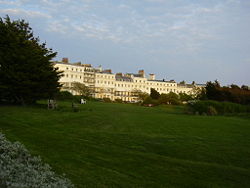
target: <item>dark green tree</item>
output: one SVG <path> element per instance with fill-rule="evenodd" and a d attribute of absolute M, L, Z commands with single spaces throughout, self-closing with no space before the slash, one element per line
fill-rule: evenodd
<path fill-rule="evenodd" d="M 210 81 L 208 82 L 207 83 L 205 89 L 206 87 L 206 95 L 207 99 L 211 100 L 215 100 L 222 101 L 223 99 L 222 93 L 220 91 L 220 85 L 218 81 L 216 79 L 214 83 Z"/>
<path fill-rule="evenodd" d="M 179 96 L 180 101 L 184 102 L 185 100 L 185 102 L 191 100 L 193 100 L 193 96 L 191 95 L 189 95 L 185 93 L 180 93 Z"/>
<path fill-rule="evenodd" d="M 159 103 L 162 104 L 170 104 L 170 98 L 168 94 L 162 93 L 159 98 Z"/>
<path fill-rule="evenodd" d="M 159 99 L 160 95 L 160 93 L 153 88 L 151 88 L 150 98 L 151 97 L 153 99 Z"/>
<path fill-rule="evenodd" d="M 249 91 L 249 87 L 245 85 L 242 85 L 241 88 L 242 90 Z"/>
<path fill-rule="evenodd" d="M 159 103 L 162 104 L 171 104 L 176 105 L 180 103 L 179 96 L 175 93 L 171 92 L 167 94 L 161 94 L 159 98 Z"/>
<path fill-rule="evenodd" d="M 12 21 L 7 15 L 4 19 L 0 17 L 0 101 L 6 101 L 24 104 L 35 103 L 38 99 L 47 98 L 53 98 L 55 94 L 59 91 L 60 85 L 58 81 L 61 75 L 61 74 L 53 65 L 51 61 L 57 54 L 50 49 L 47 49 L 45 43 L 38 43 L 40 42 L 38 37 L 34 37 L 32 29 L 26 21 L 22 20 L 16 20 Z"/>

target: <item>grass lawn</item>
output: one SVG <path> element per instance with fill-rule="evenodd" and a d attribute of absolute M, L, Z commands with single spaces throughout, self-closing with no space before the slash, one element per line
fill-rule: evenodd
<path fill-rule="evenodd" d="M 238 187 L 250 187 L 250 117 L 208 116 L 183 115 L 181 107 L 158 107 L 150 108 L 127 104 L 116 104 L 96 102 L 90 102 L 85 105 L 80 105 L 80 112 L 71 112 L 71 103 L 61 102 L 59 110 L 48 110 L 44 107 L 28 107 L 0 106 L 0 130 L 12 141 L 20 141 L 35 155 L 40 155 L 45 162 L 50 164 L 57 173 L 66 175 L 77 187 Z"/>

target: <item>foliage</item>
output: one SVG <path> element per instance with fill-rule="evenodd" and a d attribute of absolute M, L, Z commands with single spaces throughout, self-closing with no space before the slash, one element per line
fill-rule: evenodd
<path fill-rule="evenodd" d="M 160 95 L 160 93 L 153 88 L 151 88 L 150 97 L 153 99 L 157 99 L 155 100 L 159 99 Z"/>
<path fill-rule="evenodd" d="M 103 98 L 103 101 L 109 103 L 111 103 L 112 102 L 110 98 Z"/>
<path fill-rule="evenodd" d="M 170 98 L 168 94 L 167 94 L 164 93 L 160 95 L 159 99 L 159 103 L 162 104 L 170 104 Z"/>
<path fill-rule="evenodd" d="M 18 142 L 12 143 L 7 140 L 4 135 L 0 133 L 0 187 L 22 188 L 31 187 L 37 188 L 44 187 L 59 187 L 66 188 L 73 187 L 72 183 L 67 179 L 63 177 L 57 176 L 52 170 L 51 172 L 51 167 L 47 164 L 43 164 L 40 157 L 33 157 L 23 145 Z"/>
<path fill-rule="evenodd" d="M 186 84 L 186 82 L 184 80 L 179 83 L 181 84 Z"/>
<path fill-rule="evenodd" d="M 60 91 L 56 97 L 57 99 L 62 100 L 72 100 L 73 99 L 73 95 L 68 91 Z"/>
<path fill-rule="evenodd" d="M 123 100 L 121 99 L 115 99 L 115 102 L 118 103 L 123 103 Z"/>
<path fill-rule="evenodd" d="M 150 104 L 154 106 L 159 105 L 159 104 L 158 100 L 154 99 L 150 96 L 147 96 L 144 100 L 142 104 L 145 105 L 146 105 Z"/>
<path fill-rule="evenodd" d="M 140 90 L 136 90 L 136 95 L 138 98 L 138 100 L 142 102 L 143 101 L 149 96 L 149 94 L 145 92 L 143 92 Z"/>
<path fill-rule="evenodd" d="M 199 112 L 199 114 L 202 114 L 204 112 L 206 113 L 212 109 L 208 109 L 212 107 L 218 112 L 218 114 L 236 113 L 249 113 L 250 111 L 250 106 L 246 105 L 242 105 L 234 103 L 228 102 L 221 102 L 209 100 L 205 100 L 207 101 L 199 101 L 191 103 L 189 105 L 192 109 L 193 112 Z"/>
<path fill-rule="evenodd" d="M 88 86 L 84 86 L 86 85 L 79 82 L 73 82 L 72 85 L 72 90 L 73 90 L 82 96 L 86 97 L 90 97 L 92 93 L 92 91 Z"/>
<path fill-rule="evenodd" d="M 210 116 L 217 115 L 218 114 L 217 110 L 212 106 L 208 106 L 207 111 L 207 115 L 212 115 Z"/>
<path fill-rule="evenodd" d="M 176 93 L 171 92 L 167 94 L 161 94 L 159 98 L 159 103 L 162 104 L 171 104 L 175 105 L 180 104 L 179 97 Z"/>
<path fill-rule="evenodd" d="M 240 88 L 239 86 L 232 84 L 231 86 L 225 87 L 221 87 L 218 81 L 217 80 L 213 83 L 214 82 L 207 82 L 206 89 L 205 97 L 202 98 L 205 99 L 220 101 L 227 101 L 235 103 L 243 104 L 247 104 L 250 105 L 250 91 L 247 86 L 244 86 L 244 85 Z"/>
<path fill-rule="evenodd" d="M 185 102 L 188 101 L 192 100 L 195 98 L 191 95 L 189 95 L 185 93 L 179 93 L 179 97 L 180 101 L 184 102 L 185 100 Z"/>
<path fill-rule="evenodd" d="M 61 74 L 53 65 L 51 61 L 57 54 L 50 49 L 47 49 L 45 43 L 39 44 L 39 38 L 33 37 L 33 32 L 28 23 L 23 20 L 19 20 L 11 21 L 7 15 L 4 19 L 0 18 L 0 101 L 7 101 L 15 103 L 24 104 L 35 103 L 38 99 L 47 98 L 53 98 L 61 86 L 58 81 L 61 75 Z"/>

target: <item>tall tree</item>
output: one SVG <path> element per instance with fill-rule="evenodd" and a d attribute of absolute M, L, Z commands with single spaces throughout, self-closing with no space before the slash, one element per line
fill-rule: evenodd
<path fill-rule="evenodd" d="M 151 88 L 150 98 L 151 97 L 153 99 L 159 99 L 160 95 L 160 93 L 156 90 L 153 88 Z"/>
<path fill-rule="evenodd" d="M 61 75 L 61 74 L 53 65 L 51 61 L 57 54 L 50 49 L 47 49 L 45 43 L 38 43 L 40 42 L 38 37 L 34 37 L 32 29 L 26 21 L 22 20 L 17 20 L 11 21 L 8 15 L 4 19 L 0 18 L 0 102 L 4 100 L 17 103 L 25 104 L 30 103 L 34 103 L 36 100 L 44 98 L 51 98 L 59 91 L 60 85 L 58 81 Z"/>

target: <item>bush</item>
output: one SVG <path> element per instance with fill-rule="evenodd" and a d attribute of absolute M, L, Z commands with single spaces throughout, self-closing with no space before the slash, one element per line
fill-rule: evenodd
<path fill-rule="evenodd" d="M 176 105 L 180 104 L 179 96 L 176 94 L 172 92 L 171 92 L 167 94 L 161 94 L 158 101 L 160 105 L 161 104 L 169 104 Z"/>
<path fill-rule="evenodd" d="M 109 103 L 111 103 L 112 102 L 110 98 L 103 98 L 103 101 Z"/>
<path fill-rule="evenodd" d="M 115 102 L 118 103 L 123 103 L 122 99 L 115 99 Z"/>
<path fill-rule="evenodd" d="M 63 177 L 56 175 L 52 170 L 51 172 L 51 167 L 47 164 L 43 164 L 40 157 L 36 157 L 32 156 L 24 146 L 18 142 L 12 143 L 7 140 L 4 135 L 0 133 L 0 187 L 23 188 L 30 187 L 34 188 L 51 187 L 70 188 L 75 186 L 67 179 Z"/>
<path fill-rule="evenodd" d="M 68 91 L 60 91 L 56 97 L 57 99 L 62 100 L 72 100 L 73 99 L 73 95 Z"/>
<path fill-rule="evenodd" d="M 143 105 L 150 105 L 154 106 L 159 105 L 159 104 L 158 100 L 153 99 L 149 96 L 147 97 L 146 97 L 142 104 Z"/>
<path fill-rule="evenodd" d="M 218 113 L 216 109 L 212 106 L 208 106 L 207 111 L 207 115 L 214 116 L 212 115 L 217 115 Z"/>
<path fill-rule="evenodd" d="M 234 103 L 226 102 L 221 102 L 209 100 L 205 101 L 198 101 L 191 103 L 189 103 L 189 107 L 190 106 L 192 111 L 195 112 L 199 112 L 199 114 L 202 114 L 203 112 L 208 113 L 209 110 L 214 110 L 210 108 L 213 107 L 217 112 L 217 114 L 237 113 L 246 113 L 250 112 L 250 106 L 248 105 L 242 105 Z"/>

